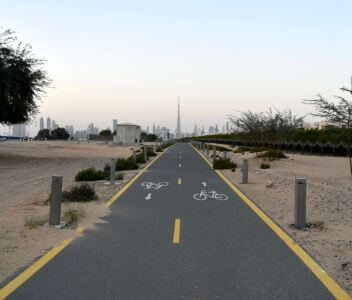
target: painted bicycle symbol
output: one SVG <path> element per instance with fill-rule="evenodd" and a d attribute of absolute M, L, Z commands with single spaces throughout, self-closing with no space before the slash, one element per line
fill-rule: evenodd
<path fill-rule="evenodd" d="M 206 190 L 201 190 L 201 192 L 196 194 L 193 196 L 195 200 L 202 201 L 206 200 L 208 198 L 216 199 L 221 201 L 226 200 L 228 200 L 228 196 L 224 194 L 220 194 L 215 191 L 211 191 L 207 192 Z"/>
<path fill-rule="evenodd" d="M 153 189 L 158 190 L 162 187 L 166 187 L 170 184 L 167 182 L 162 182 L 156 183 L 148 182 L 145 182 L 141 183 L 141 186 L 145 187 L 147 189 Z"/>

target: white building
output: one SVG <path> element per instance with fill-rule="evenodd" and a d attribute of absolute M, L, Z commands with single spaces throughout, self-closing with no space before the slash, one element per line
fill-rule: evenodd
<path fill-rule="evenodd" d="M 48 116 L 47 121 L 47 128 L 50 132 L 51 128 L 51 120 Z"/>
<path fill-rule="evenodd" d="M 44 128 L 44 119 L 42 116 L 40 119 L 40 130 L 43 130 Z"/>
<path fill-rule="evenodd" d="M 133 124 L 129 123 L 123 123 L 121 124 L 117 124 L 117 128 L 116 135 L 113 136 L 113 140 L 115 144 L 135 144 L 140 142 L 141 127 L 138 125 Z"/>
<path fill-rule="evenodd" d="M 12 135 L 15 137 L 23 138 L 26 137 L 26 125 L 24 123 L 20 123 L 18 124 L 14 124 L 13 126 L 13 130 Z"/>

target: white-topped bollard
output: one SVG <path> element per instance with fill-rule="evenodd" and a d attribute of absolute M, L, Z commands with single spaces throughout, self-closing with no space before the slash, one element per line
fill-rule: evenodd
<path fill-rule="evenodd" d="M 223 159 L 227 159 L 227 151 L 223 151 Z"/>
<path fill-rule="evenodd" d="M 206 151 L 208 157 L 209 155 L 209 144 L 206 145 Z"/>
<path fill-rule="evenodd" d="M 63 183 L 63 176 L 54 175 L 53 177 L 52 175 L 52 181 L 50 199 L 50 210 L 49 221 L 49 225 L 56 225 L 60 224 L 61 210 L 62 191 Z"/>
<path fill-rule="evenodd" d="M 296 178 L 295 181 L 295 222 L 294 224 L 296 228 L 304 228 L 306 225 L 306 178 Z"/>
<path fill-rule="evenodd" d="M 116 172 L 116 161 L 115 159 L 111 159 L 110 166 L 110 184 L 112 185 L 116 185 L 115 179 L 116 175 L 115 176 Z"/>
<path fill-rule="evenodd" d="M 242 172 L 242 182 L 243 184 L 247 184 L 248 182 L 248 159 L 243 159 Z"/>

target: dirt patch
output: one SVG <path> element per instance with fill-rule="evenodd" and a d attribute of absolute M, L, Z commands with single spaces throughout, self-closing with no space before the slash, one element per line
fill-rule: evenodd
<path fill-rule="evenodd" d="M 63 217 L 68 210 L 75 210 L 79 212 L 78 220 L 67 229 L 57 229 L 43 225 L 48 218 L 49 207 L 47 201 L 49 195 L 52 175 L 64 175 L 64 188 L 74 184 L 74 177 L 78 171 L 85 168 L 93 167 L 100 169 L 113 158 L 125 158 L 131 155 L 133 147 L 117 147 L 109 144 L 66 142 L 16 141 L 12 142 L 4 142 L 0 144 L 0 272 L 0 283 L 5 281 L 7 277 L 65 239 L 79 235 L 75 229 L 79 225 L 91 228 L 98 222 L 103 222 L 100 218 L 108 214 L 109 210 L 105 204 L 138 170 L 122 172 L 125 178 L 115 187 L 106 184 L 102 181 L 92 183 L 99 197 L 98 201 L 87 203 L 64 203 L 62 209 Z"/>

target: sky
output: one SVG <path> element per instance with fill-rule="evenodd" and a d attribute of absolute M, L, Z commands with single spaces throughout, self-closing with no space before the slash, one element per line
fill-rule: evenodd
<path fill-rule="evenodd" d="M 181 125 L 183 131 L 192 131 L 195 125 L 208 127 L 216 123 L 221 127 L 227 120 L 227 115 L 246 110 L 262 111 L 272 107 L 291 110 L 300 116 L 313 111 L 312 107 L 302 104 L 302 99 L 313 98 L 318 92 L 328 97 L 341 94 L 338 89 L 343 86 L 349 86 L 352 73 L 352 40 L 350 36 L 352 25 L 352 1 L 314 1 L 219 1 L 165 1 L 106 1 L 84 1 L 25 0 L 19 1 L 1 1 L 0 26 L 13 29 L 21 42 L 31 44 L 36 57 L 47 59 L 46 68 L 53 84 L 40 104 L 40 117 L 55 119 L 61 126 L 71 124 L 77 129 L 86 129 L 88 124 L 92 122 L 101 129 L 112 126 L 112 119 L 139 124 L 144 128 L 157 124 L 175 130 L 177 118 L 177 98 L 181 99 Z M 31 130 L 37 131 L 36 120 Z"/>

